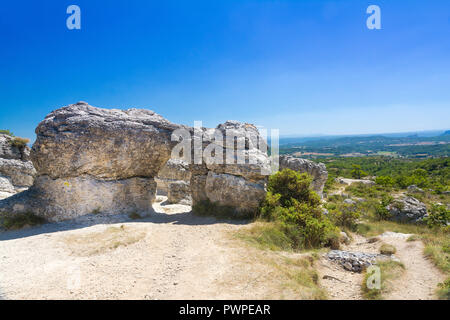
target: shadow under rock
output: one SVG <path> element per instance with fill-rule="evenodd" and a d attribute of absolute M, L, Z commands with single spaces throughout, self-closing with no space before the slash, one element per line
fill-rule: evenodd
<path fill-rule="evenodd" d="M 190 225 L 194 226 L 203 225 L 208 225 L 220 223 L 239 225 L 249 224 L 251 220 L 220 219 L 213 217 L 203 217 L 194 215 L 191 210 L 186 212 L 169 214 L 154 212 L 149 215 L 139 219 L 132 219 L 126 214 L 118 214 L 114 215 L 106 214 L 91 214 L 82 216 L 72 219 L 59 222 L 51 222 L 36 226 L 17 230 L 0 231 L 0 241 L 30 237 L 42 234 L 81 229 L 100 224 L 113 224 L 133 222 L 134 223 L 142 223 L 165 224 L 169 223 L 179 225 Z"/>

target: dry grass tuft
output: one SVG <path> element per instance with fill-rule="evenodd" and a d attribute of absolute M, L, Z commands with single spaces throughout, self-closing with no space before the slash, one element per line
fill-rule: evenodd
<path fill-rule="evenodd" d="M 73 255 L 80 256 L 90 256 L 104 253 L 110 250 L 113 250 L 121 246 L 128 246 L 141 240 L 145 237 L 146 232 L 133 227 L 121 225 L 120 227 L 109 227 L 102 231 L 94 232 L 81 235 L 77 234 L 65 236 L 63 241 L 70 249 Z"/>

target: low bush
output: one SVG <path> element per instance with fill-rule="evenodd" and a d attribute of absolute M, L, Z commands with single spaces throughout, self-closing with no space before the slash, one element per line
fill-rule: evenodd
<path fill-rule="evenodd" d="M 11 141 L 11 145 L 15 147 L 22 148 L 24 148 L 30 141 L 30 140 L 26 138 L 14 137 Z"/>
<path fill-rule="evenodd" d="M 339 229 L 322 213 L 322 209 L 319 207 L 320 201 L 319 197 L 310 187 L 312 178 L 306 174 L 301 174 L 289 169 L 285 169 L 276 173 L 269 178 L 266 197 L 261 209 L 261 217 L 269 221 L 276 221 L 278 230 L 288 238 L 293 249 L 314 248 L 321 247 L 325 245 L 335 245 L 339 240 Z"/>
<path fill-rule="evenodd" d="M 385 261 L 381 262 L 378 262 L 377 267 L 379 267 L 380 275 L 379 273 L 380 288 L 371 288 L 368 284 L 370 281 L 374 274 L 370 273 L 366 271 L 361 288 L 364 298 L 371 300 L 378 300 L 383 299 L 383 295 L 390 292 L 392 290 L 392 286 L 391 281 L 399 277 L 406 269 L 402 263 L 394 261 Z"/>
<path fill-rule="evenodd" d="M 438 287 L 437 294 L 440 299 L 445 300 L 450 300 L 450 278 L 449 278 L 444 281 L 444 282 L 439 284 Z"/>
<path fill-rule="evenodd" d="M 450 221 L 450 210 L 448 210 L 446 206 L 434 204 L 431 208 L 430 212 L 427 218 L 424 219 L 426 223 L 430 228 L 439 227 L 445 227 Z"/>
<path fill-rule="evenodd" d="M 392 255 L 396 253 L 396 248 L 394 246 L 387 244 L 382 244 L 379 250 L 380 253 L 386 255 Z"/>
<path fill-rule="evenodd" d="M 32 226 L 42 224 L 46 222 L 44 218 L 37 216 L 30 212 L 14 214 L 5 214 L 2 219 L 1 224 L 2 227 L 7 230 L 15 230 L 20 229 L 27 226 Z"/>
<path fill-rule="evenodd" d="M 379 205 L 376 207 L 375 212 L 375 217 L 379 220 L 389 220 L 391 217 L 391 215 L 389 211 L 386 207 L 390 204 L 392 203 L 393 199 L 391 196 L 384 196 L 381 201 Z"/>
<path fill-rule="evenodd" d="M 357 220 L 361 217 L 361 213 L 357 210 L 355 205 L 343 203 L 341 203 L 334 206 L 335 207 L 328 208 L 329 210 L 330 218 L 333 223 L 338 226 L 348 230 L 355 231 L 357 226 Z"/>
<path fill-rule="evenodd" d="M 7 130 L 0 129 L 0 134 L 5 134 L 10 136 L 13 137 L 14 135 L 11 131 L 6 129 Z"/>

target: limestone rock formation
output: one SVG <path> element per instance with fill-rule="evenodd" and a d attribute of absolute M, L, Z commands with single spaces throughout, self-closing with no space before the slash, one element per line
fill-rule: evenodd
<path fill-rule="evenodd" d="M 411 185 L 407 187 L 408 194 L 409 193 L 422 193 L 423 195 L 424 191 L 424 190 L 420 188 L 415 185 Z"/>
<path fill-rule="evenodd" d="M 189 163 L 181 159 L 170 159 L 167 162 L 158 174 L 156 180 L 158 188 L 158 192 L 168 196 L 168 203 L 177 203 L 189 205 L 192 203 L 190 185 L 191 173 L 189 169 Z"/>
<path fill-rule="evenodd" d="M 29 211 L 53 221 L 61 220 L 94 212 L 117 213 L 137 212 L 145 214 L 152 211 L 152 202 L 155 196 L 156 186 L 154 178 L 170 157 L 171 151 L 175 143 L 171 141 L 171 133 L 180 126 L 172 123 L 152 111 L 135 109 L 123 110 L 111 110 L 94 108 L 83 101 L 51 112 L 36 128 L 37 139 L 31 151 L 31 158 L 37 171 L 37 177 L 33 186 L 18 197 L 12 197 L 0 203 L 0 210 L 13 212 Z"/>
<path fill-rule="evenodd" d="M 25 190 L 32 185 L 36 172 L 29 158 L 30 150 L 28 146 L 17 146 L 13 144 L 14 138 L 8 135 L 0 134 L 0 199 L 3 199 Z"/>
<path fill-rule="evenodd" d="M 423 220 L 427 215 L 427 210 L 426 205 L 415 198 L 407 196 L 400 199 L 397 199 L 386 207 L 389 211 L 393 220 L 404 222 L 419 222 Z"/>
<path fill-rule="evenodd" d="M 173 204 L 177 204 L 192 205 L 192 201 L 191 192 L 190 182 L 182 181 L 173 181 L 175 182 L 170 182 L 168 185 L 168 193 L 167 191 L 168 198 L 168 202 Z"/>
<path fill-rule="evenodd" d="M 286 155 L 280 155 L 280 160 L 279 169 L 282 170 L 286 168 L 303 173 L 307 173 L 312 176 L 313 180 L 312 185 L 313 190 L 317 192 L 321 197 L 322 195 L 324 186 L 328 177 L 328 173 L 324 164 L 322 163 L 316 163 L 309 160 L 294 157 Z"/>
<path fill-rule="evenodd" d="M 336 178 L 336 182 L 346 185 L 351 185 L 354 183 L 360 183 L 366 185 L 374 185 L 376 184 L 374 181 L 366 179 L 356 179 L 344 178 L 338 177 L 340 178 Z"/>
<path fill-rule="evenodd" d="M 228 174 L 216 173 L 209 171 L 206 180 L 206 195 L 210 201 L 226 206 L 231 206 L 237 209 L 237 214 L 244 213 L 254 210 L 259 206 L 261 200 L 264 199 L 265 193 L 265 180 L 261 180 L 257 182 L 252 182 L 242 177 Z"/>
<path fill-rule="evenodd" d="M 192 128 L 174 124 L 152 111 L 135 109 L 123 110 L 94 108 L 83 101 L 51 112 L 36 128 L 37 139 L 31 151 L 30 157 L 37 171 L 36 178 L 30 189 L 0 202 L 0 212 L 16 213 L 21 212 L 32 212 L 51 221 L 57 221 L 92 213 L 128 213 L 135 212 L 144 215 L 151 212 L 157 186 L 155 178 L 159 174 L 172 181 L 167 187 L 168 197 L 174 202 L 186 202 L 190 193 L 193 203 L 208 200 L 235 208 L 236 213 L 255 210 L 264 196 L 265 181 L 270 171 L 270 161 L 267 155 L 265 141 L 261 139 L 258 130 L 253 125 L 232 121 L 219 125 L 216 129 Z M 190 137 L 186 153 L 200 154 L 201 163 L 191 162 L 187 165 L 178 162 L 172 152 L 179 143 L 174 137 L 179 129 L 188 133 Z M 4 188 L 9 188 L 5 180 L 0 180 Z M 166 165 L 167 170 L 162 168 L 170 158 L 175 159 Z M 236 150 L 240 145 L 244 148 L 242 154 Z M 244 161 L 232 163 L 228 160 L 240 160 L 243 156 Z M 227 140 L 226 136 L 233 136 L 232 140 Z M 172 170 L 174 162 L 178 170 Z M 225 162 L 215 161 L 221 157 Z M 9 156 L 11 152 L 1 150 Z M 218 135 L 225 137 L 222 141 Z"/>
<path fill-rule="evenodd" d="M 266 143 L 255 126 L 237 121 L 228 121 L 212 129 L 201 128 L 201 130 L 194 130 L 194 139 L 202 139 L 201 147 L 202 164 L 194 164 L 189 167 L 192 173 L 190 185 L 194 205 L 200 201 L 207 200 L 214 202 L 220 205 L 234 207 L 236 215 L 256 210 L 265 195 L 265 183 L 271 171 L 271 163 L 266 151 L 267 147 Z M 197 152 L 194 141 L 193 155 Z"/>

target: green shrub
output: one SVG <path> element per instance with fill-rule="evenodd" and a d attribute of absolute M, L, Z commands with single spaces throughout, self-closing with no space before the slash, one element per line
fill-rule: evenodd
<path fill-rule="evenodd" d="M 351 176 L 356 179 L 361 179 L 363 177 L 368 175 L 367 173 L 362 170 L 360 165 L 354 164 L 352 164 L 352 167 Z"/>
<path fill-rule="evenodd" d="M 20 229 L 27 226 L 32 226 L 42 224 L 47 221 L 43 218 L 37 216 L 30 212 L 14 214 L 7 214 L 3 217 L 1 225 L 4 229 L 9 230 L 15 230 Z"/>
<path fill-rule="evenodd" d="M 311 206 L 318 206 L 320 203 L 320 198 L 310 187 L 312 179 L 307 173 L 300 173 L 289 169 L 285 169 L 278 172 L 271 176 L 268 181 L 267 190 L 273 194 L 279 194 L 279 204 L 284 207 L 288 207 L 293 205 L 292 199 L 308 204 Z"/>
<path fill-rule="evenodd" d="M 388 176 L 378 176 L 380 177 L 376 177 L 375 181 L 377 185 L 378 184 L 384 186 L 393 186 L 395 183 L 395 181 L 392 177 Z"/>
<path fill-rule="evenodd" d="M 382 199 L 380 204 L 376 207 L 375 211 L 375 215 L 378 220 L 389 220 L 391 217 L 391 215 L 389 211 L 386 207 L 393 202 L 393 197 L 389 196 L 384 196 Z"/>
<path fill-rule="evenodd" d="M 433 204 L 428 217 L 424 219 L 427 224 L 430 228 L 437 227 L 445 227 L 450 220 L 450 210 L 447 209 L 445 205 L 441 205 Z"/>
<path fill-rule="evenodd" d="M 357 225 L 357 222 L 361 215 L 359 211 L 358 212 L 353 205 L 343 204 L 337 207 L 339 208 L 334 210 L 330 210 L 330 218 L 334 223 L 336 225 L 346 229 L 354 231 Z"/>
<path fill-rule="evenodd" d="M 450 277 L 443 282 L 444 283 L 439 283 L 437 293 L 439 298 L 443 300 L 450 300 Z"/>
<path fill-rule="evenodd" d="M 10 136 L 13 137 L 14 135 L 10 130 L 6 130 L 0 129 L 0 134 L 5 134 Z"/>
<path fill-rule="evenodd" d="M 381 254 L 387 255 L 391 255 L 396 253 L 396 248 L 394 246 L 387 244 L 382 244 L 379 250 Z"/>
<path fill-rule="evenodd" d="M 320 206 L 320 198 L 310 187 L 312 178 L 306 174 L 301 174 L 289 169 L 285 169 L 276 173 L 269 178 L 266 197 L 261 208 L 261 217 L 270 221 L 276 221 L 279 225 L 280 230 L 290 239 L 291 245 L 295 249 L 320 247 L 326 245 L 334 245 L 339 237 L 339 230 L 331 222 L 327 217 L 323 215 Z"/>

